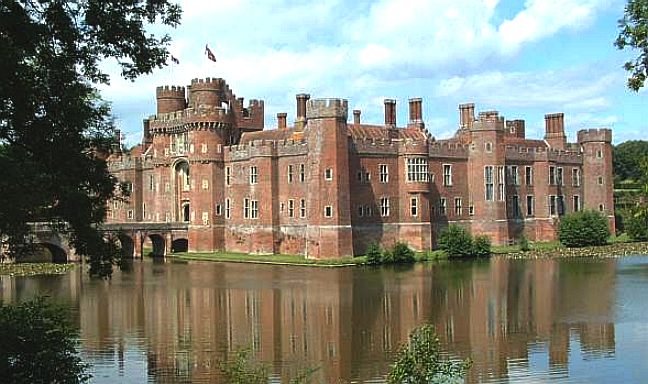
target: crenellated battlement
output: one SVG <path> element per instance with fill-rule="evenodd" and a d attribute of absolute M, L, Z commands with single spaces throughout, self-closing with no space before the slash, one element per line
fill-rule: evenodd
<path fill-rule="evenodd" d="M 467 159 L 469 154 L 470 146 L 469 144 L 463 144 L 458 142 L 446 141 L 442 141 L 438 142 L 433 142 L 428 145 L 428 152 L 430 157 L 445 157 L 454 158 Z"/>
<path fill-rule="evenodd" d="M 212 78 L 208 77 L 204 79 L 194 78 L 193 80 L 192 78 L 190 87 L 192 91 L 195 90 L 221 90 L 226 84 L 223 78 Z"/>
<path fill-rule="evenodd" d="M 156 96 L 159 100 L 159 98 L 180 98 L 185 99 L 186 89 L 184 86 L 172 86 L 166 85 L 164 86 L 158 86 L 156 89 Z"/>
<path fill-rule="evenodd" d="M 344 99 L 330 98 L 324 99 L 311 99 L 307 101 L 306 115 L 307 119 L 336 118 L 340 118 L 346 121 L 348 116 L 348 101 Z"/>
<path fill-rule="evenodd" d="M 505 149 L 505 157 L 507 161 L 527 161 L 531 162 L 538 161 L 550 161 L 562 163 L 582 163 L 582 155 L 580 152 L 568 151 L 547 147 L 540 147 L 536 146 L 532 147 L 507 145 Z"/>
<path fill-rule="evenodd" d="M 581 144 L 591 142 L 597 142 L 612 143 L 612 130 L 605 128 L 601 128 L 599 129 L 593 129 L 579 130 L 577 134 L 577 141 Z"/>

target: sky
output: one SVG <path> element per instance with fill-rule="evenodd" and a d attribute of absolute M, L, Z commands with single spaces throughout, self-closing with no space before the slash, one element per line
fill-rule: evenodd
<path fill-rule="evenodd" d="M 167 33 L 171 36 L 170 53 L 181 61 L 133 81 L 123 80 L 116 62 L 106 61 L 103 68 L 112 76 L 110 85 L 101 87 L 102 96 L 111 103 L 116 123 L 125 135 L 126 144 L 134 145 L 142 139 L 142 119 L 155 114 L 155 87 L 161 85 L 188 85 L 193 78 L 223 77 L 238 97 L 265 100 L 265 129 L 275 129 L 277 112 L 287 112 L 289 125 L 295 118 L 295 94 L 308 92 L 312 98 L 332 97 L 349 99 L 349 109 L 361 109 L 363 123 L 384 123 L 383 99 L 397 99 L 397 121 L 399 126 L 407 125 L 409 97 L 423 98 L 423 119 L 429 132 L 438 139 L 450 138 L 458 127 L 458 103 L 475 102 L 477 111 L 497 110 L 508 119 L 526 119 L 527 138 L 543 138 L 545 113 L 565 112 L 565 131 L 569 141 L 575 141 L 576 131 L 586 128 L 613 128 L 613 143 L 648 138 L 648 85 L 638 93 L 627 89 L 623 63 L 636 56 L 637 52 L 618 50 L 613 44 L 618 34 L 617 20 L 623 16 L 625 0 L 376 0 L 321 0 L 314 2 L 283 0 L 182 0 L 183 16 L 181 25 L 173 30 L 153 25 L 148 29 L 154 33 Z M 209 61 L 203 52 L 207 43 L 218 59 L 216 63 Z"/>

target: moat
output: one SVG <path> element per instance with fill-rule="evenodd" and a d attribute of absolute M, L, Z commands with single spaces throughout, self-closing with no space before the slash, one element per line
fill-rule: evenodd
<path fill-rule="evenodd" d="M 648 377 L 648 303 L 648 256 L 633 256 L 614 259 L 572 259 L 508 260 L 500 257 L 484 261 L 423 264 L 402 268 L 318 268 L 216 263 L 165 263 L 148 260 L 134 262 L 126 271 L 117 271 L 110 281 L 91 279 L 80 267 L 64 275 L 20 277 L 0 276 L 0 299 L 10 302 L 45 294 L 70 307 L 80 329 L 83 358 L 91 364 L 95 383 L 188 382 L 218 382 L 218 363 L 229 351 L 246 348 L 267 364 L 273 382 L 284 382 L 306 367 L 316 367 L 315 382 L 383 382 L 396 349 L 412 328 L 427 321 L 436 325 L 443 346 L 453 358 L 471 357 L 474 362 L 466 381 L 496 383 L 529 382 L 639 383 Z"/>

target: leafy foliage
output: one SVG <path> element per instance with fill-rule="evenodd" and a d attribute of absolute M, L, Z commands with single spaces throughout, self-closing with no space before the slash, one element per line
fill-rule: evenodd
<path fill-rule="evenodd" d="M 531 250 L 530 244 L 528 240 L 524 234 L 523 233 L 519 240 L 519 246 L 521 251 L 523 252 L 527 252 Z"/>
<path fill-rule="evenodd" d="M 473 252 L 473 240 L 471 235 L 467 230 L 460 226 L 452 224 L 442 231 L 438 240 L 439 248 L 446 252 L 449 257 L 462 257 L 471 256 Z"/>
<path fill-rule="evenodd" d="M 629 47 L 638 51 L 638 57 L 633 61 L 629 61 L 625 63 L 624 67 L 630 74 L 627 85 L 632 90 L 637 91 L 644 86 L 648 73 L 648 0 L 628 0 L 623 19 L 619 20 L 620 33 L 615 42 L 615 44 L 620 50 Z"/>
<path fill-rule="evenodd" d="M 391 252 L 393 258 L 393 262 L 398 264 L 413 263 L 415 260 L 415 254 L 413 250 L 406 244 L 408 243 L 401 242 L 397 242 L 392 249 Z"/>
<path fill-rule="evenodd" d="M 113 137 L 109 106 L 99 98 L 95 85 L 108 83 L 109 77 L 99 69 L 104 58 L 115 58 L 121 67 L 123 76 L 132 79 L 164 65 L 167 58 L 168 35 L 157 38 L 146 33 L 144 25 L 157 22 L 176 27 L 180 17 L 179 7 L 164 0 L 143 0 L 69 1 L 47 0 L 38 1 L 6 0 L 0 7 L 0 131 L 0 169 L 4 170 L 0 182 L 0 236 L 8 240 L 12 254 L 19 257 L 22 244 L 29 229 L 26 223 L 44 221 L 70 231 L 71 243 L 79 254 L 101 258 L 99 266 L 111 261 L 111 256 L 101 256 L 109 250 L 94 227 L 104 220 L 107 200 L 113 196 L 116 182 L 107 169 L 105 158 Z M 102 267 L 93 270 L 106 272 L 108 268 Z"/>
<path fill-rule="evenodd" d="M 485 235 L 479 235 L 474 238 L 473 244 L 473 248 L 472 255 L 478 257 L 488 257 L 491 253 L 491 241 L 489 237 Z"/>
<path fill-rule="evenodd" d="M 367 262 L 367 264 L 373 265 L 377 265 L 382 263 L 382 250 L 377 242 L 372 242 L 369 246 L 366 252 Z"/>
<path fill-rule="evenodd" d="M 643 207 L 639 207 L 625 220 L 625 228 L 628 234 L 633 240 L 638 241 L 648 241 L 648 210 Z"/>
<path fill-rule="evenodd" d="M 224 382 L 242 384 L 266 384 L 269 379 L 269 375 L 267 367 L 261 364 L 255 364 L 249 360 L 249 350 L 240 350 L 235 352 L 234 357 L 232 360 L 220 363 L 220 369 L 224 378 Z"/>
<path fill-rule="evenodd" d="M 627 180 L 639 181 L 643 178 L 643 173 L 640 165 L 642 160 L 648 156 L 648 141 L 638 140 L 633 140 L 631 141 L 627 141 L 615 146 L 613 149 L 613 164 L 616 183 Z"/>
<path fill-rule="evenodd" d="M 410 332 L 408 344 L 401 347 L 387 378 L 387 382 L 391 384 L 410 383 L 463 383 L 463 377 L 472 364 L 469 360 L 457 362 L 444 361 L 441 356 L 440 342 L 432 325 L 424 325 Z"/>
<path fill-rule="evenodd" d="M 81 383 L 89 381 L 89 375 L 85 373 L 87 365 L 82 362 L 78 355 L 76 340 L 78 336 L 78 331 L 72 327 L 64 311 L 42 298 L 16 305 L 7 305 L 0 302 L 0 370 L 0 376 L 3 383 Z"/>
<path fill-rule="evenodd" d="M 584 210 L 566 215 L 561 220 L 558 233 L 560 242 L 567 247 L 580 247 L 602 245 L 606 244 L 610 234 L 608 219 L 600 213 L 592 210 Z"/>

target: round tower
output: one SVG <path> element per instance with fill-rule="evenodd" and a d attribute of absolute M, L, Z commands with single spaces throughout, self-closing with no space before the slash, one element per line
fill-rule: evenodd
<path fill-rule="evenodd" d="M 221 107 L 221 95 L 223 80 L 219 78 L 211 79 L 213 78 L 208 78 L 204 79 L 192 79 L 189 91 L 189 103 L 190 107 L 197 108 L 202 106 L 215 107 Z"/>
<path fill-rule="evenodd" d="M 183 110 L 186 108 L 185 87 L 177 86 L 161 86 L 156 88 L 157 110 L 157 114 L 174 112 Z"/>

